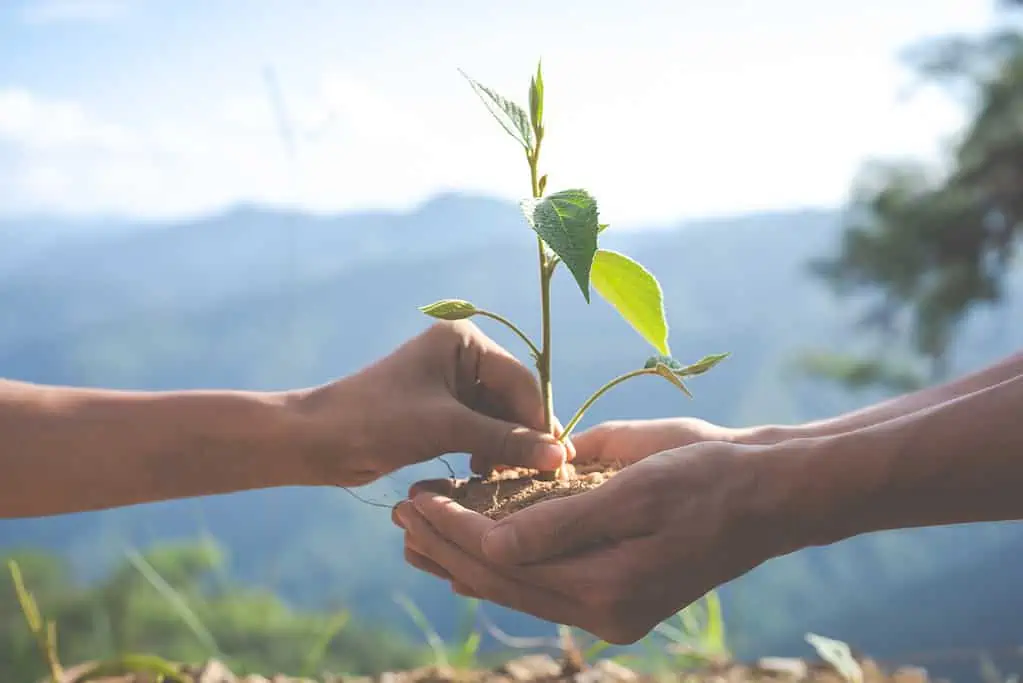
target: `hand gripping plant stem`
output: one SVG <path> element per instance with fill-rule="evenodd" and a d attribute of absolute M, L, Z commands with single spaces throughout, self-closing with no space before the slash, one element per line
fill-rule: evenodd
<path fill-rule="evenodd" d="M 601 223 L 596 201 L 585 189 L 566 189 L 546 194 L 548 175 L 539 171 L 540 150 L 545 136 L 544 107 L 544 87 L 541 65 L 530 82 L 528 113 L 519 105 L 467 76 L 470 85 L 505 131 L 522 147 L 529 168 L 531 195 L 520 204 L 527 223 L 536 235 L 539 264 L 541 340 L 537 345 L 516 325 L 506 318 L 461 299 L 444 299 L 420 308 L 424 313 L 441 320 L 458 320 L 476 316 L 490 318 L 510 328 L 528 347 L 535 361 L 544 407 L 544 429 L 551 434 L 555 433 L 552 372 L 551 315 L 551 283 L 558 266 L 563 263 L 578 285 L 586 302 L 590 303 L 592 287 L 657 351 L 641 368 L 612 379 L 594 392 L 580 407 L 558 437 L 564 442 L 593 403 L 609 390 L 631 378 L 646 375 L 662 376 L 692 397 L 683 379 L 707 372 L 730 354 L 711 354 L 688 366 L 672 359 L 668 339 L 668 327 L 660 284 L 650 272 L 627 255 L 598 247 L 599 236 L 609 225 Z M 567 477 L 564 463 L 557 473 L 559 478 Z"/>

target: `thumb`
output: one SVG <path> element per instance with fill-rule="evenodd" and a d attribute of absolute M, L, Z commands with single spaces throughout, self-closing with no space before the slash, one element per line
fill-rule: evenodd
<path fill-rule="evenodd" d="M 646 533 L 644 516 L 630 513 L 628 502 L 615 493 L 616 486 L 612 480 L 595 489 L 539 503 L 514 513 L 497 523 L 482 539 L 482 551 L 488 560 L 497 564 L 512 565 L 542 562 L 584 551 L 599 545 Z"/>
<path fill-rule="evenodd" d="M 475 460 L 481 460 L 492 465 L 518 466 L 552 472 L 561 465 L 566 456 L 566 447 L 552 435 L 509 422 L 488 416 L 460 405 L 456 409 L 458 413 L 452 430 L 453 450 L 471 453 Z"/>

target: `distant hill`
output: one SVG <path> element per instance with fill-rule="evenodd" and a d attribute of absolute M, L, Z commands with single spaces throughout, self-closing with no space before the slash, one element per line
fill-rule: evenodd
<path fill-rule="evenodd" d="M 492 200 L 450 194 L 410 212 L 312 216 L 246 207 L 198 221 L 66 238 L 66 229 L 26 238 L 27 225 L 0 224 L 0 236 L 19 257 L 0 258 L 0 375 L 34 381 L 134 388 L 276 388 L 324 382 L 377 358 L 429 323 L 415 307 L 441 297 L 464 297 L 537 330 L 536 248 L 516 206 Z M 734 355 L 711 375 L 693 381 L 693 402 L 657 380 L 627 384 L 598 403 L 587 420 L 691 414 L 727 424 L 792 422 L 823 417 L 879 398 L 874 392 L 852 395 L 792 376 L 790 363 L 808 348 L 853 348 L 860 342 L 850 333 L 851 311 L 806 274 L 806 262 L 838 244 L 838 215 L 828 211 L 794 211 L 688 223 L 666 231 L 607 235 L 607 243 L 630 253 L 659 276 L 666 294 L 674 352 L 683 359 L 728 350 Z M 445 586 L 406 567 L 387 510 L 368 505 L 340 490 L 285 489 L 34 520 L 0 522 L 0 546 L 35 545 L 68 551 L 83 575 L 98 571 L 122 545 L 209 532 L 228 546 L 234 574 L 271 585 L 295 602 L 313 605 L 339 599 L 368 614 L 407 621 L 390 599 L 395 590 L 409 594 L 443 634 L 454 629 L 454 600 Z M 820 626 L 829 635 L 866 643 L 877 632 L 891 653 L 920 649 L 934 633 L 935 614 L 944 614 L 947 624 L 971 624 L 962 634 L 986 643 L 1023 626 L 1023 616 L 1007 615 L 989 628 L 969 613 L 979 606 L 1005 604 L 1020 591 L 1013 568 L 1023 556 L 1023 529 L 1018 525 L 981 525 L 870 535 L 776 559 L 726 587 L 727 610 L 744 654 L 804 649 L 803 632 Z M 554 291 L 555 395 L 559 414 L 570 413 L 603 379 L 641 363 L 648 353 L 641 339 L 600 299 L 585 307 L 573 283 L 561 276 Z M 965 371 L 1013 351 L 1023 337 L 1023 312 L 1018 295 L 1001 308 L 972 318 L 955 365 Z M 447 470 L 437 463 L 411 469 L 356 494 L 391 504 L 410 481 Z M 530 619 L 488 606 L 503 627 L 518 634 L 547 628 Z M 932 610 L 913 611 L 915 591 L 937 585 Z M 516 339 L 485 321 L 480 325 L 515 353 L 523 352 Z M 1019 276 L 1012 291 L 1023 292 Z"/>

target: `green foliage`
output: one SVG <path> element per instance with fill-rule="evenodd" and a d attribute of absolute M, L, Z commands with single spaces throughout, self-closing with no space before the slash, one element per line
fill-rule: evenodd
<path fill-rule="evenodd" d="M 535 143 L 534 132 L 528 116 L 521 107 L 487 87 L 472 79 L 463 72 L 463 76 L 465 77 L 487 107 L 490 112 L 503 128 L 528 151 L 532 149 Z M 542 110 L 542 93 L 538 105 L 538 111 Z"/>
<path fill-rule="evenodd" d="M 124 671 L 147 671 L 168 674 L 175 662 L 198 663 L 216 656 L 237 673 L 265 673 L 269 671 L 314 676 L 325 670 L 341 673 L 369 674 L 392 668 L 417 666 L 423 662 L 425 652 L 399 635 L 364 624 L 352 624 L 348 611 L 298 613 L 271 593 L 231 584 L 210 587 L 209 574 L 219 567 L 221 553 L 209 543 L 192 545 L 162 545 L 136 555 L 98 581 L 85 586 L 51 580 L 67 573 L 61 560 L 35 553 L 10 560 L 14 594 L 0 593 L 0 658 L 13 680 L 34 680 L 61 670 L 59 662 L 95 662 L 83 680 Z M 55 637 L 57 622 L 62 626 L 59 659 Z M 36 587 L 31 594 L 25 585 Z"/>
<path fill-rule="evenodd" d="M 646 361 L 643 369 L 666 379 L 674 384 L 691 397 L 691 393 L 684 382 L 684 378 L 703 374 L 728 357 L 728 353 L 709 355 L 690 365 L 684 365 L 669 356 L 653 356 Z"/>
<path fill-rule="evenodd" d="M 700 375 L 705 373 L 729 356 L 729 353 L 707 355 L 691 365 L 684 365 L 671 357 L 663 356 L 654 356 L 647 360 L 644 367 L 655 369 L 661 372 L 668 372 L 680 378 Z"/>
<path fill-rule="evenodd" d="M 432 652 L 435 666 L 442 669 L 453 668 L 457 670 L 473 669 L 478 665 L 477 656 L 483 635 L 476 627 L 475 616 L 479 606 L 478 600 L 468 600 L 468 624 L 463 625 L 462 633 L 454 639 L 454 644 L 449 646 L 432 626 L 427 618 L 411 599 L 403 595 L 399 595 L 394 598 L 423 634 Z"/>
<path fill-rule="evenodd" d="M 342 611 L 332 617 L 325 626 L 322 632 L 310 648 L 305 658 L 301 671 L 301 675 L 307 677 L 313 676 L 316 672 L 323 668 L 323 664 L 327 656 L 331 643 L 338 634 L 350 621 L 350 612 Z"/>
<path fill-rule="evenodd" d="M 13 560 L 8 562 L 13 584 L 21 610 L 30 631 L 39 649 L 43 660 L 49 669 L 51 680 L 56 683 L 63 678 L 63 670 L 58 658 L 57 649 L 56 624 L 51 621 L 44 621 L 34 596 L 27 590 L 18 564 Z"/>
<path fill-rule="evenodd" d="M 564 264 L 573 277 L 587 303 L 591 302 L 591 285 L 661 356 L 670 357 L 669 330 L 660 283 L 646 268 L 624 254 L 599 248 L 598 238 L 610 225 L 601 222 L 597 200 L 586 189 L 574 188 L 547 193 L 548 174 L 539 172 L 539 155 L 545 133 L 544 116 L 544 82 L 540 63 L 529 87 L 529 111 L 467 76 L 472 87 L 501 126 L 524 147 L 530 173 L 532 196 L 520 202 L 527 223 L 537 235 L 541 291 L 540 306 L 542 341 L 537 345 L 518 326 L 499 315 L 478 309 L 468 302 L 457 299 L 446 299 L 420 308 L 427 315 L 446 320 L 464 319 L 473 315 L 485 315 L 509 327 L 528 345 L 535 359 L 545 406 L 545 424 L 549 430 L 554 425 L 551 368 L 551 329 L 550 292 L 551 279 L 558 265 Z M 615 378 L 601 387 L 584 402 L 560 436 L 565 439 L 595 400 L 612 387 L 637 375 L 656 374 L 667 379 L 691 396 L 690 392 L 670 364 L 656 364 Z M 728 355 L 722 354 L 698 372 L 694 369 L 689 374 L 704 372 Z"/>
<path fill-rule="evenodd" d="M 540 199 L 523 200 L 522 207 L 529 224 L 573 274 L 586 301 L 590 302 L 590 274 L 597 248 L 598 210 L 596 201 L 587 191 L 580 189 L 569 189 L 552 194 Z"/>
<path fill-rule="evenodd" d="M 669 332 L 664 308 L 663 295 L 660 285 L 654 276 L 636 261 L 615 251 L 600 249 L 595 255 L 591 276 L 594 288 L 606 300 L 660 353 L 666 356 L 671 356 L 668 340 Z"/>
<path fill-rule="evenodd" d="M 899 394 L 917 390 L 925 386 L 925 380 L 919 374 L 900 364 L 880 359 L 849 357 L 844 355 L 824 352 L 806 354 L 797 361 L 797 369 L 815 376 L 832 380 L 852 390 L 874 387 L 880 387 L 888 391 Z"/>
<path fill-rule="evenodd" d="M 452 321 L 468 318 L 477 313 L 478 309 L 470 302 L 456 299 L 446 299 L 421 307 L 420 310 L 430 316 L 438 319 Z"/>
<path fill-rule="evenodd" d="M 673 665 L 678 668 L 684 668 L 695 663 L 701 663 L 710 660 L 721 660 L 730 658 L 732 654 L 727 639 L 723 611 L 717 591 L 711 591 L 700 599 L 679 612 L 674 619 L 662 623 L 655 627 L 655 632 L 668 639 L 671 644 L 670 653 L 674 655 Z"/>
<path fill-rule="evenodd" d="M 541 63 L 538 62 L 537 71 L 531 80 L 529 93 L 530 109 L 530 117 L 534 132 L 541 138 L 543 134 L 543 105 L 544 89 Z"/>
<path fill-rule="evenodd" d="M 453 667 L 464 670 L 476 668 L 479 664 L 478 657 L 480 646 L 482 642 L 482 634 L 477 625 L 477 615 L 480 608 L 480 603 L 478 599 L 466 599 L 465 604 L 465 610 L 460 630 L 454 641 L 455 645 L 450 648 L 448 659 Z"/>
<path fill-rule="evenodd" d="M 423 634 L 434 655 L 434 664 L 441 668 L 447 668 L 449 665 L 444 641 L 432 626 L 429 621 L 411 599 L 403 595 L 397 595 L 394 600 L 400 605 Z"/>
<path fill-rule="evenodd" d="M 1000 30 L 979 38 L 952 36 L 928 40 L 907 53 L 922 82 L 945 87 L 965 105 L 970 120 L 958 136 L 945 164 L 934 167 L 915 162 L 875 162 L 868 165 L 854 183 L 845 232 L 838 253 L 811 263 L 811 271 L 841 296 L 860 296 L 868 305 L 858 326 L 882 339 L 881 350 L 874 358 L 850 362 L 846 372 L 836 372 L 834 363 L 807 363 L 807 371 L 854 387 L 866 382 L 888 387 L 904 386 L 906 377 L 891 378 L 885 370 L 885 355 L 909 352 L 930 365 L 922 381 L 943 379 L 958 329 L 972 310 L 1002 302 L 1023 220 L 1023 102 L 1023 35 L 1015 30 Z"/>
<path fill-rule="evenodd" d="M 84 671 L 74 677 L 69 683 L 83 683 L 96 680 L 104 680 L 108 677 L 132 674 L 153 674 L 157 683 L 193 683 L 180 673 L 181 666 L 154 655 L 140 654 L 127 654 L 87 666 Z"/>

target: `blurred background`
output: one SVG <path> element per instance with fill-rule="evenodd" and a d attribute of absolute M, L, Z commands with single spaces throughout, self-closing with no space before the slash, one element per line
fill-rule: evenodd
<path fill-rule="evenodd" d="M 5 0 L 0 4 L 0 376 L 28 381 L 130 389 L 279 389 L 323 383 L 374 360 L 430 324 L 416 307 L 442 297 L 464 297 L 538 332 L 535 245 L 515 203 L 530 188 L 521 153 L 490 117 L 458 70 L 524 104 L 530 76 L 542 57 L 546 89 L 544 160 L 552 188 L 587 187 L 599 202 L 606 246 L 625 250 L 655 272 L 664 287 L 675 355 L 685 360 L 727 350 L 733 357 L 693 385 L 692 402 L 664 382 L 635 382 L 607 395 L 585 420 L 693 415 L 732 426 L 818 419 L 982 367 L 1018 349 L 1023 333 L 1023 275 L 1013 259 L 1023 208 L 1023 27 L 1013 3 L 897 0 L 828 3 L 809 0 L 478 3 L 387 1 Z M 217 655 L 240 670 L 297 672 L 305 666 L 368 674 L 436 659 L 421 625 L 430 624 L 455 662 L 498 655 L 517 637 L 554 639 L 556 626 L 453 596 L 446 584 L 406 567 L 388 508 L 418 478 L 448 474 L 434 462 L 358 490 L 273 490 L 41 519 L 0 521 L 0 554 L 16 558 L 44 613 L 59 624 L 61 656 L 70 663 L 141 650 L 188 661 Z M 729 650 L 738 656 L 809 655 L 808 630 L 839 639 L 883 661 L 915 663 L 962 680 L 1021 670 L 1023 526 L 992 524 L 872 534 L 776 559 L 720 589 Z M 558 414 L 565 418 L 600 382 L 645 360 L 644 342 L 601 299 L 583 306 L 570 278 L 557 278 L 554 296 L 554 381 Z M 0 659 L 20 682 L 44 671 L 13 594 L 0 587 Z M 666 653 L 671 638 L 656 632 L 632 651 Z M 517 339 L 483 320 L 481 326 L 518 355 Z"/>

